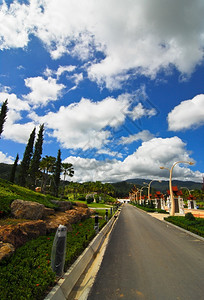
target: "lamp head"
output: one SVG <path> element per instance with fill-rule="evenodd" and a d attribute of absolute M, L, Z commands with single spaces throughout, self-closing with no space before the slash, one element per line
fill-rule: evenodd
<path fill-rule="evenodd" d="M 162 166 L 160 166 L 160 169 L 164 169 L 164 167 Z"/>
<path fill-rule="evenodd" d="M 194 162 L 191 162 L 190 160 L 189 165 L 194 165 Z"/>

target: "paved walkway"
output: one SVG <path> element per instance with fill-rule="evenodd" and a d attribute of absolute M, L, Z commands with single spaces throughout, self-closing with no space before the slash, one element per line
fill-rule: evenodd
<path fill-rule="evenodd" d="M 184 209 L 185 214 L 189 212 L 190 212 L 196 217 L 200 218 L 204 218 L 204 210 L 194 209 Z M 147 213 L 150 215 L 153 217 L 154 217 L 160 220 L 164 220 L 164 218 L 166 218 L 170 215 L 168 214 L 159 213 L 153 212 L 155 213 Z"/>

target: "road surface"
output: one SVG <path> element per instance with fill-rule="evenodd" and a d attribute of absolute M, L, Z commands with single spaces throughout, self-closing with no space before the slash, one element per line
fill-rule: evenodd
<path fill-rule="evenodd" d="M 180 230 L 150 216 L 144 212 L 126 203 L 122 209 L 120 216 L 111 234 L 110 238 L 101 266 L 87 300 L 141 299 L 152 300 L 204 300 L 204 241 L 190 235 Z"/>

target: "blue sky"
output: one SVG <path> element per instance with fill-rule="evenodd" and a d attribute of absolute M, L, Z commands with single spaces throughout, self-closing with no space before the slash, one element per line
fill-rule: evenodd
<path fill-rule="evenodd" d="M 74 181 L 83 181 L 96 180 L 113 182 L 133 178 L 160 179 L 168 179 L 170 173 L 166 170 L 160 170 L 160 166 L 171 167 L 175 161 L 193 161 L 195 165 L 177 164 L 172 175 L 176 179 L 202 182 L 204 170 L 204 143 L 203 139 L 204 111 L 204 90 L 203 86 L 204 76 L 204 2 L 200 0 L 141 0 L 135 1 L 97 0 L 35 0 L 21 1 L 0 1 L 0 103 L 8 99 L 9 111 L 0 143 L 0 162 L 13 163 L 17 153 L 22 158 L 28 138 L 34 127 L 38 130 L 40 124 L 45 123 L 43 155 L 57 156 L 58 149 L 62 150 L 62 160 L 73 164 L 75 171 Z"/>

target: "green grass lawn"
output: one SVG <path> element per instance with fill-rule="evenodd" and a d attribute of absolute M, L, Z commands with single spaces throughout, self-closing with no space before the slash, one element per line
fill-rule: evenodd
<path fill-rule="evenodd" d="M 46 206 L 46 207 L 53 208 L 57 206 L 52 203 L 49 201 L 53 199 L 58 199 L 50 195 L 46 195 L 39 193 L 33 191 L 23 187 L 14 184 L 8 181 L 1 179 L 0 180 L 0 212 L 1 216 L 6 215 L 10 213 L 10 205 L 14 200 L 19 199 L 29 201 L 37 202 Z"/>
<path fill-rule="evenodd" d="M 109 208 L 113 206 L 109 205 L 108 205 L 100 203 L 91 203 L 87 205 L 89 206 L 87 207 L 92 208 Z"/>

